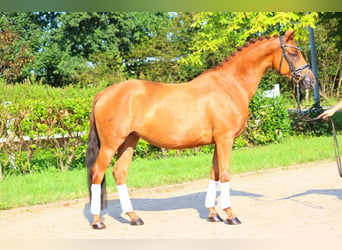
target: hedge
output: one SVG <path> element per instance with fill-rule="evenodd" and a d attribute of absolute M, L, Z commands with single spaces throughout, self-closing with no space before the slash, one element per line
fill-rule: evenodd
<path fill-rule="evenodd" d="M 0 169 L 4 175 L 15 174 L 26 174 L 32 172 L 43 171 L 53 167 L 62 170 L 80 168 L 84 167 L 86 147 L 89 125 L 89 117 L 93 96 L 103 86 L 86 89 L 80 88 L 56 89 L 39 85 L 28 86 L 26 84 L 15 86 L 1 86 L 5 89 L 0 96 Z M 235 141 L 234 148 L 278 142 L 287 136 L 291 130 L 290 122 L 283 98 L 270 99 L 262 97 L 259 91 L 252 100 L 249 109 L 249 117 L 246 131 Z M 167 150 L 161 149 L 140 140 L 136 148 L 135 158 L 157 158 L 168 156 L 189 155 L 213 152 L 213 146 L 204 146 L 193 149 L 179 150 Z"/>

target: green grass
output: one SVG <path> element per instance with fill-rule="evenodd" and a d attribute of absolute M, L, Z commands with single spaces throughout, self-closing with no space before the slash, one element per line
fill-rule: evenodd
<path fill-rule="evenodd" d="M 74 199 L 87 196 L 86 169 L 61 172 L 55 171 L 51 171 L 23 176 L 9 176 L 0 182 L 0 209 L 6 209 L 17 207 L 63 200 Z M 245 149 L 234 150 L 231 165 L 231 169 L 233 174 L 248 172 L 277 167 L 284 167 L 300 163 L 317 161 L 327 159 L 334 159 L 333 142 L 332 137 L 315 137 L 311 138 L 291 137 L 279 144 L 275 144 Z M 212 155 L 198 155 L 200 156 L 167 158 L 156 160 L 137 160 L 133 162 L 129 170 L 127 182 L 128 188 L 145 188 L 184 182 L 199 179 L 208 178 L 210 170 Z M 116 191 L 113 179 L 111 176 L 111 168 L 109 168 L 107 174 L 107 180 L 108 192 L 112 192 Z M 342 142 L 342 135 L 338 135 L 338 139 Z"/>

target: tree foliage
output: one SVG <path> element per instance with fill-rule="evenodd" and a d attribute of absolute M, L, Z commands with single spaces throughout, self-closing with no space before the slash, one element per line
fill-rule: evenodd
<path fill-rule="evenodd" d="M 45 38 L 45 44 L 42 49 L 38 58 L 38 64 L 35 71 L 38 78 L 43 78 L 52 85 L 59 86 L 80 81 L 81 72 L 95 72 L 91 70 L 95 67 L 100 68 L 96 73 L 101 74 L 108 72 L 122 71 L 123 59 L 130 49 L 130 44 L 135 38 L 134 23 L 131 17 L 132 13 L 109 13 L 87 12 L 72 12 L 70 13 L 61 13 L 57 18 L 58 27 L 51 30 L 50 34 Z M 47 64 L 49 64 L 47 68 L 42 67 Z"/>
<path fill-rule="evenodd" d="M 141 43 L 135 45 L 132 49 L 127 62 L 127 68 L 130 74 L 136 78 L 154 80 L 154 81 L 175 82 L 187 81 L 189 78 L 188 69 L 179 63 L 180 59 L 189 55 L 188 47 L 195 29 L 190 26 L 193 21 L 193 13 L 179 13 L 176 15 L 165 14 L 157 16 L 153 19 L 149 18 L 149 28 L 148 35 L 142 38 Z M 147 24 L 143 18 L 141 25 Z"/>
<path fill-rule="evenodd" d="M 319 22 L 317 26 L 315 34 L 315 38 L 317 42 L 317 48 L 318 71 L 321 89 L 321 95 L 326 99 L 333 97 L 339 100 L 341 97 L 342 77 L 341 73 L 342 65 L 342 53 L 341 55 L 342 43 L 341 31 L 342 23 L 342 13 L 321 13 L 320 16 Z"/>
<path fill-rule="evenodd" d="M 198 12 L 194 17 L 195 21 L 193 25 L 199 29 L 194 38 L 194 43 L 192 47 L 193 53 L 183 61 L 193 65 L 199 65 L 206 64 L 206 58 L 211 54 L 215 54 L 216 51 L 227 51 L 232 52 L 236 47 L 241 46 L 247 41 L 252 38 L 262 36 L 278 34 L 282 34 L 288 29 L 297 29 L 296 36 L 296 40 L 307 41 L 308 35 L 306 28 L 310 25 L 315 27 L 315 20 L 318 14 L 314 12 L 309 14 L 292 12 L 226 12 L 222 13 L 212 12 Z"/>
<path fill-rule="evenodd" d="M 1 52 L 0 59 L 1 77 L 8 83 L 27 81 L 33 82 L 37 81 L 54 86 L 64 86 L 70 84 L 95 84 L 100 81 L 112 82 L 129 78 L 138 78 L 169 82 L 183 82 L 191 79 L 208 68 L 214 67 L 247 41 L 252 38 L 284 33 L 288 29 L 296 29 L 296 40 L 303 48 L 305 56 L 309 60 L 308 25 L 315 28 L 319 73 L 323 96 L 339 98 L 341 91 L 341 23 L 342 18 L 340 13 L 265 12 L 196 12 L 192 13 L 174 12 L 27 12 L 2 12 L 0 16 L 0 37 L 12 35 L 11 42 L 2 42 L 0 46 Z M 279 81 L 278 76 L 268 72 L 261 85 L 268 87 Z M 293 90 L 281 89 L 288 92 Z"/>
<path fill-rule="evenodd" d="M 11 83 L 15 83 L 21 75 L 23 67 L 29 62 L 33 59 L 29 51 L 29 46 L 27 43 L 23 43 L 20 39 L 20 35 L 16 32 L 10 30 L 10 28 L 5 28 L 0 31 L 0 72 L 6 80 L 7 82 Z"/>

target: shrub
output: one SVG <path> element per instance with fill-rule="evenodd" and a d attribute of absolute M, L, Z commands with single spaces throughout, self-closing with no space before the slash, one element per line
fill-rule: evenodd
<path fill-rule="evenodd" d="M 291 122 L 292 134 L 297 135 L 305 135 L 314 136 L 331 135 L 332 133 L 332 129 L 330 121 L 319 120 L 313 121 L 307 121 L 303 118 L 314 118 L 316 117 L 324 111 L 321 107 L 316 107 L 314 106 L 306 110 L 301 114 L 298 113 L 297 110 L 291 110 L 289 113 L 290 119 L 291 117 Z"/>
<path fill-rule="evenodd" d="M 92 98 L 63 98 L 53 99 L 50 98 L 46 99 L 29 99 L 24 102 L 15 102 L 5 105 L 0 105 L 0 138 L 4 141 L 0 144 L 1 150 L 7 154 L 7 162 L 5 156 L 2 157 L 3 172 L 7 172 L 28 173 L 34 171 L 40 171 L 52 166 L 52 162 L 62 170 L 68 170 L 75 161 L 76 153 L 82 145 L 85 145 L 89 123 L 89 114 Z"/>
<path fill-rule="evenodd" d="M 290 120 L 286 108 L 285 101 L 282 97 L 278 97 L 274 99 L 268 98 L 263 97 L 260 91 L 257 91 L 251 102 L 249 106 L 249 115 L 247 125 L 244 133 L 236 140 L 235 145 L 236 147 L 250 145 L 259 145 L 278 142 L 288 136 L 291 130 L 290 124 Z"/>

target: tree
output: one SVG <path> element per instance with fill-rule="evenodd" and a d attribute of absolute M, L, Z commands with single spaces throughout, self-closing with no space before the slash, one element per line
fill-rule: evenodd
<path fill-rule="evenodd" d="M 174 82 L 188 81 L 188 69 L 184 67 L 184 69 L 180 63 L 180 59 L 188 55 L 189 53 L 188 47 L 191 42 L 194 31 L 191 27 L 191 22 L 193 22 L 193 13 L 146 13 L 136 20 L 137 25 L 145 27 L 145 34 L 141 38 L 140 43 L 134 45 L 126 61 L 128 74 L 138 78 L 146 79 L 155 81 Z"/>
<path fill-rule="evenodd" d="M 39 54 L 38 62 L 35 66 L 35 73 L 39 79 L 41 78 L 51 85 L 58 86 L 62 86 L 74 82 L 80 81 L 84 75 L 89 76 L 86 72 L 90 71 L 95 67 L 100 66 L 105 71 L 112 71 L 119 70 L 122 64 L 122 58 L 120 54 L 121 49 L 124 50 L 124 42 L 120 43 L 120 35 L 124 34 L 128 34 L 126 22 L 124 17 L 126 13 L 108 13 L 86 12 L 73 12 L 69 13 L 61 13 L 57 19 L 58 26 L 50 31 L 45 38 L 45 42 Z M 100 74 L 104 72 L 97 72 Z"/>
<path fill-rule="evenodd" d="M 31 75 L 35 60 L 43 45 L 46 37 L 52 28 L 56 28 L 57 26 L 56 18 L 58 17 L 59 13 L 51 12 L 2 12 L 0 15 L 0 30 L 4 36 L 7 31 L 8 36 L 11 32 L 12 40 L 11 45 L 5 42 L 2 43 L 2 47 L 7 46 L 6 53 L 2 55 L 3 58 L 7 56 L 16 66 L 14 70 L 11 74 L 11 80 L 7 79 L 7 82 L 18 82 L 22 81 Z M 20 65 L 20 69 L 19 71 L 18 65 Z"/>
<path fill-rule="evenodd" d="M 11 83 L 20 82 L 28 78 L 55 86 L 62 86 L 72 83 L 94 83 L 102 79 L 113 82 L 117 78 L 140 78 L 158 81 L 173 82 L 188 81 L 206 69 L 214 67 L 247 41 L 252 38 L 284 33 L 286 29 L 297 29 L 296 40 L 303 48 L 305 56 L 309 60 L 308 26 L 316 27 L 316 39 L 319 73 L 323 96 L 339 98 L 341 91 L 341 30 L 342 19 L 340 13 L 259 12 L 198 12 L 194 13 L 172 12 L 69 12 L 1 12 L 0 17 L 0 61 L 1 77 Z M 261 86 L 269 87 L 279 80 L 279 75 L 268 72 L 262 80 Z M 288 87 L 281 92 L 293 90 Z"/>
<path fill-rule="evenodd" d="M 79 71 L 86 70 L 86 62 L 82 57 L 78 56 L 72 56 L 65 51 L 61 50 L 58 46 L 58 44 L 53 43 L 49 46 L 43 48 L 41 52 L 37 55 L 34 66 L 34 73 L 36 78 L 52 86 L 59 87 L 67 85 L 70 83 L 76 83 L 78 80 Z"/>
<path fill-rule="evenodd" d="M 32 54 L 30 54 L 29 50 L 29 46 L 26 42 L 21 40 L 19 34 L 10 30 L 10 28 L 5 28 L 0 31 L 0 73 L 7 83 L 13 83 L 17 81 L 22 74 L 22 70 L 28 62 L 33 60 Z"/>
<path fill-rule="evenodd" d="M 319 81 L 320 83 L 321 95 L 324 99 L 335 98 L 338 100 L 341 98 L 342 79 L 341 75 L 342 59 L 342 55 L 341 51 L 342 45 L 341 37 L 342 17 L 342 13 L 320 13 L 318 22 L 315 30 L 316 50 L 317 50 L 318 72 Z"/>
<path fill-rule="evenodd" d="M 132 48 L 143 41 L 150 31 L 146 28 L 146 24 L 140 21 L 141 18 L 148 15 L 152 16 L 155 14 L 128 12 L 72 12 L 70 13 L 61 13 L 57 20 L 59 24 L 57 28 L 51 31 L 47 38 L 47 42 L 42 48 L 39 57 L 41 57 L 35 71 L 39 79 L 43 78 L 52 85 L 59 86 L 73 82 L 83 81 L 87 82 L 101 78 L 105 75 L 114 76 L 127 72 L 127 64 L 126 62 Z M 46 63 L 50 67 L 43 67 Z M 50 57 L 54 60 L 45 60 Z"/>
<path fill-rule="evenodd" d="M 195 15 L 195 22 L 193 25 L 199 29 L 194 38 L 194 44 L 192 48 L 193 54 L 182 62 L 194 65 L 201 65 L 206 64 L 205 58 L 212 53 L 221 52 L 224 50 L 230 50 L 242 45 L 251 38 L 268 35 L 283 33 L 288 29 L 297 29 L 296 36 L 300 41 L 308 41 L 308 33 L 307 28 L 309 25 L 314 26 L 317 15 L 315 12 L 308 14 L 303 13 L 287 12 L 226 12 L 222 13 L 214 12 L 200 12 Z M 229 49 L 225 48 L 232 47 Z"/>

